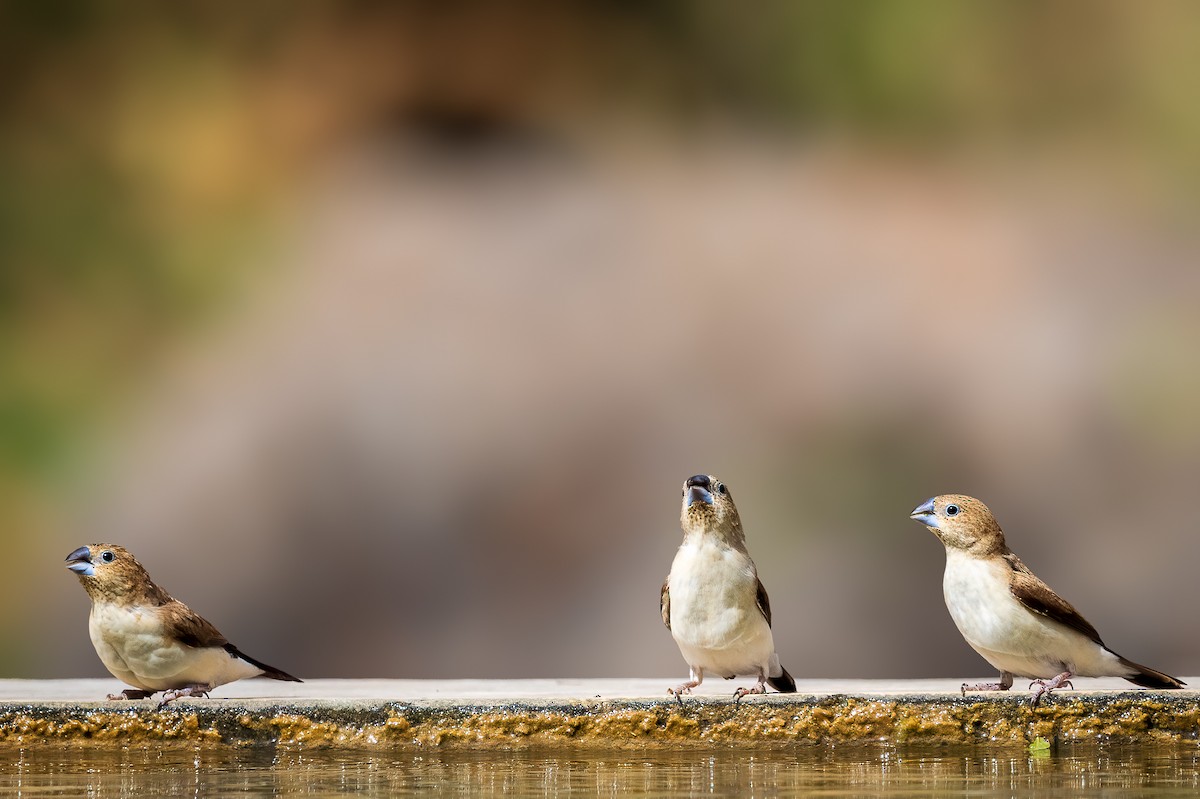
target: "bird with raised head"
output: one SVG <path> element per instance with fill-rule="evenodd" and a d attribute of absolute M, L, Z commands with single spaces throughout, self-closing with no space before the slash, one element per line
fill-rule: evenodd
<path fill-rule="evenodd" d="M 660 595 L 660 609 L 663 622 L 668 627 L 690 669 L 690 680 L 668 690 L 677 698 L 701 684 L 706 671 L 728 679 L 744 674 L 758 678 L 755 687 L 737 689 L 735 696 L 739 701 L 744 695 L 765 693 L 767 683 L 781 692 L 794 692 L 797 686 L 789 673 L 783 668 L 775 649 L 771 625 L 772 617 L 768 596 L 746 547 L 742 523 L 727 486 L 712 475 L 694 475 L 684 483 L 681 519 L 684 536 Z"/>

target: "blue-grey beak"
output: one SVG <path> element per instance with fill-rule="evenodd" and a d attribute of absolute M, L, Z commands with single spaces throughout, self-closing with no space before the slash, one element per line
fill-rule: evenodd
<path fill-rule="evenodd" d="M 687 503 L 689 507 L 697 502 L 702 502 L 709 505 L 713 505 L 713 498 L 711 492 L 699 486 L 694 485 L 688 488 Z"/>
<path fill-rule="evenodd" d="M 94 576 L 94 567 L 90 559 L 90 551 L 88 547 L 82 546 L 75 550 L 67 556 L 66 560 L 68 569 L 80 575 L 90 576 Z"/>
<path fill-rule="evenodd" d="M 939 527 L 937 518 L 935 514 L 935 503 L 933 497 L 915 508 L 910 514 L 910 518 L 929 527 Z"/>

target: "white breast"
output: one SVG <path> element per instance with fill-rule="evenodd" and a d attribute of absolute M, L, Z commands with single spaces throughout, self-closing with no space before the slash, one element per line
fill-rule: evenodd
<path fill-rule="evenodd" d="M 230 654 L 220 647 L 194 648 L 164 637 L 162 624 L 152 608 L 119 606 L 111 603 L 94 603 L 89 620 L 89 633 L 98 655 L 108 670 L 117 678 L 140 689 L 157 691 L 197 684 L 207 684 L 213 687 L 237 680 L 262 674 L 262 670 Z"/>
<path fill-rule="evenodd" d="M 680 548 L 674 560 L 669 578 L 672 634 L 688 664 L 722 676 L 756 674 L 765 669 L 770 676 L 778 676 L 778 667 L 773 664 L 774 645 L 770 627 L 756 605 L 757 577 L 747 555 L 715 542 L 688 539 Z"/>
<path fill-rule="evenodd" d="M 956 550 L 948 550 L 943 585 L 945 600 L 952 619 L 967 642 L 986 660 L 998 670 L 1029 678 L 1049 678 L 1066 670 L 1081 676 L 1126 676 L 1130 671 L 1121 665 L 1114 654 L 1077 631 L 1027 609 L 1010 591 L 1011 568 L 1002 559 L 973 557 Z"/>

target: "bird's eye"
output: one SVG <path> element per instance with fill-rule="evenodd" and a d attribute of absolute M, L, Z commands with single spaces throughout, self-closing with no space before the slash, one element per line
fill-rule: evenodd
<path fill-rule="evenodd" d="M 101 560 L 107 563 L 112 563 L 115 559 L 115 554 L 109 550 L 105 550 L 101 555 Z"/>
<path fill-rule="evenodd" d="M 952 517 L 958 515 L 961 509 L 958 505 L 954 504 L 948 504 L 945 509 L 945 514 Z"/>
<path fill-rule="evenodd" d="M 716 488 L 719 494 L 724 495 L 728 492 L 723 484 L 724 483 L 717 482 Z"/>

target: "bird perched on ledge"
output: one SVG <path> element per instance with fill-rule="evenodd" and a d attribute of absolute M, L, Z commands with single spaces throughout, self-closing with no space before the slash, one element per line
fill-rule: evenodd
<path fill-rule="evenodd" d="M 159 691 L 165 691 L 160 707 L 183 696 L 206 695 L 215 687 L 241 679 L 259 676 L 300 683 L 300 679 L 245 655 L 206 620 L 154 583 L 142 565 L 124 547 L 102 543 L 80 547 L 66 557 L 67 568 L 75 573 L 92 602 L 88 632 L 98 655 L 111 674 L 135 688 L 109 695 L 109 700 L 146 698 Z"/>
<path fill-rule="evenodd" d="M 765 693 L 767 683 L 781 692 L 796 692 L 794 679 L 781 665 L 773 643 L 769 599 L 748 552 L 739 515 L 727 487 L 711 475 L 695 475 L 684 482 L 681 518 L 684 538 L 661 590 L 660 607 L 663 622 L 670 630 L 690 670 L 690 680 L 668 691 L 678 699 L 702 682 L 706 670 L 731 680 L 738 675 L 755 675 L 758 681 L 754 688 L 738 688 L 734 695 L 739 702 L 743 695 Z"/>
<path fill-rule="evenodd" d="M 947 556 L 943 585 L 945 601 L 954 622 L 970 646 L 1000 672 L 1000 682 L 961 686 L 964 694 L 969 690 L 1009 690 L 1015 676 L 1033 679 L 1031 703 L 1036 707 L 1042 695 L 1070 683 L 1071 676 L 1120 677 L 1147 688 L 1174 689 L 1185 686 L 1180 680 L 1117 655 L 1104 644 L 1094 627 L 1073 607 L 1036 576 L 1007 546 L 1002 530 L 988 508 L 981 501 L 965 495 L 939 495 L 914 508 L 910 517 L 928 527 L 944 544 Z"/>

